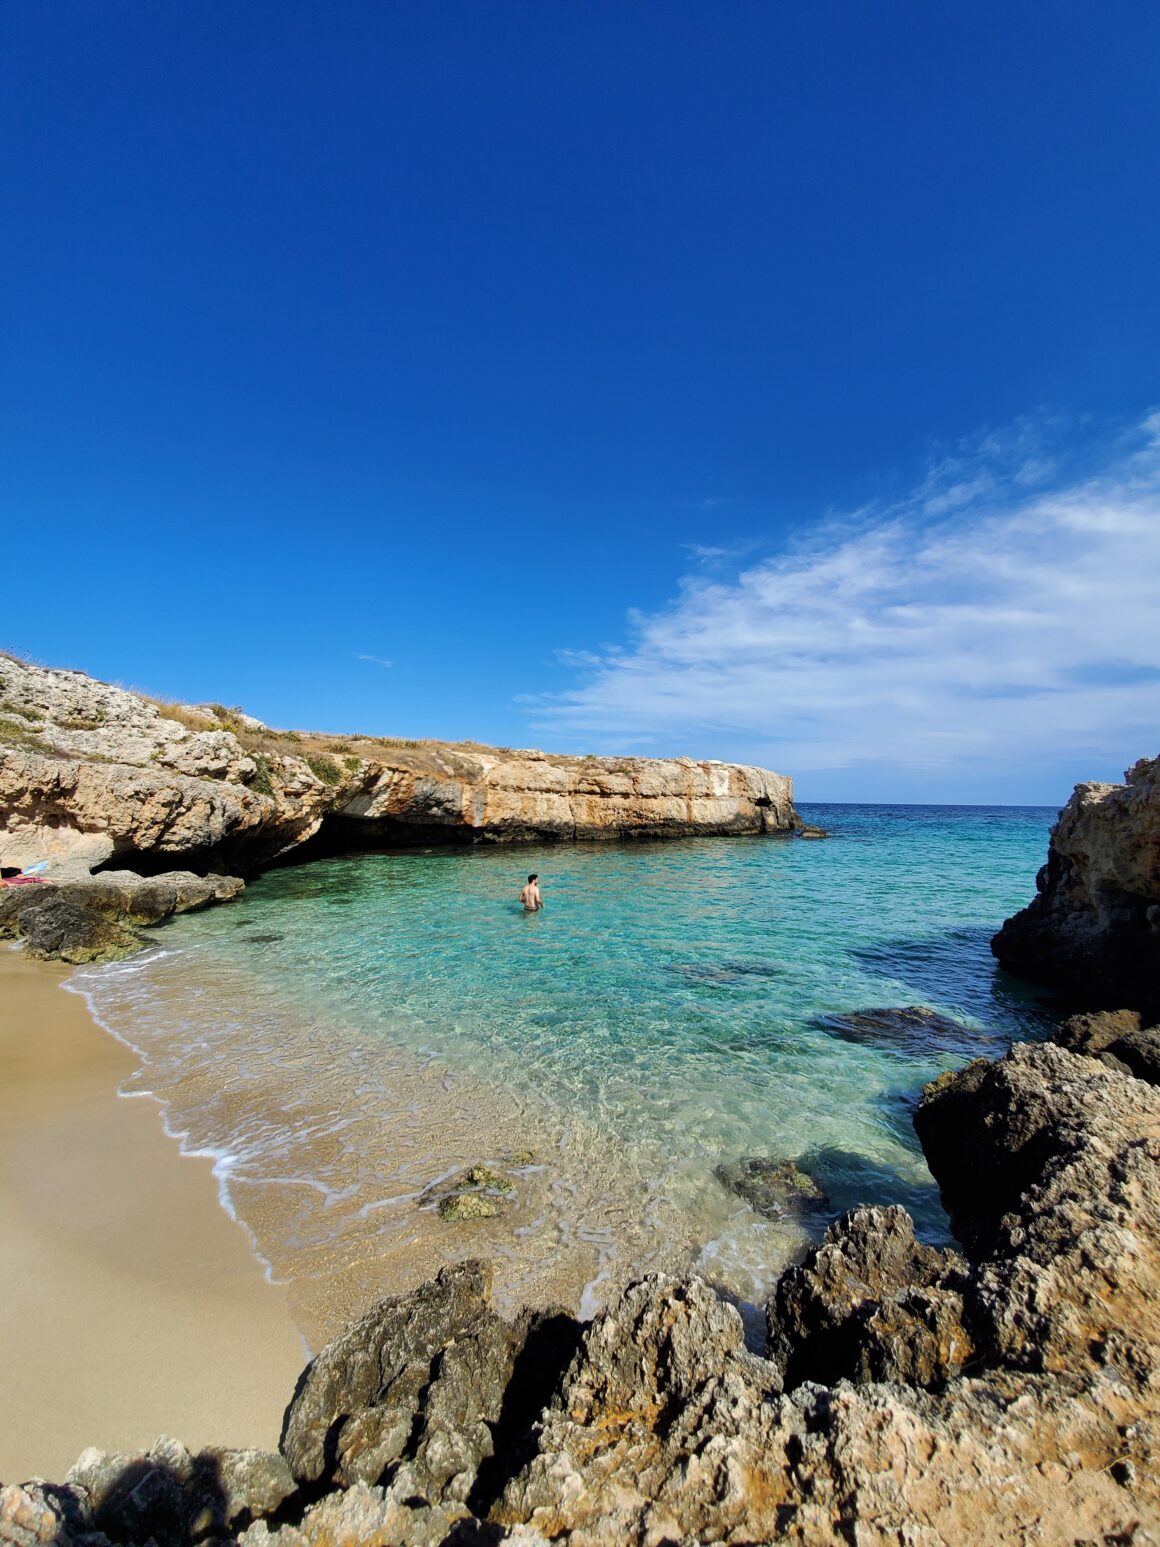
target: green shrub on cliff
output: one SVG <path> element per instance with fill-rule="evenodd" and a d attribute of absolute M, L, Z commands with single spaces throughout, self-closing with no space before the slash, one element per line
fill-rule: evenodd
<path fill-rule="evenodd" d="M 255 792 L 268 797 L 273 797 L 274 793 L 271 764 L 268 758 L 260 753 L 253 756 L 257 771 L 249 783 L 248 787 Z"/>
<path fill-rule="evenodd" d="M 333 758 L 325 755 L 307 754 L 304 759 L 314 776 L 327 785 L 336 785 L 341 783 L 343 776 L 340 768 Z"/>

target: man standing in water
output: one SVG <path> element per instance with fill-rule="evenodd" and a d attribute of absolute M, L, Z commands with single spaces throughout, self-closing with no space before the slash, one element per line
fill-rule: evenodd
<path fill-rule="evenodd" d="M 521 889 L 517 900 L 523 905 L 525 912 L 534 912 L 542 909 L 544 905 L 538 884 L 538 876 L 535 872 L 528 876 L 527 884 Z"/>

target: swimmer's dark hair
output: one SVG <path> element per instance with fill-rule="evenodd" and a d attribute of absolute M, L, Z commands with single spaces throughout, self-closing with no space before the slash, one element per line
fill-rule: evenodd
<path fill-rule="evenodd" d="M 528 882 L 529 884 L 537 881 L 538 877 L 538 873 L 533 873 L 528 875 Z"/>

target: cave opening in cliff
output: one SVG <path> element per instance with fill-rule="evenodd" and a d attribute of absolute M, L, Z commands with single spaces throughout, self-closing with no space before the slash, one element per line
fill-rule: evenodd
<path fill-rule="evenodd" d="M 351 855 L 448 847 L 464 847 L 495 842 L 494 838 L 470 828 L 379 819 L 352 818 L 333 813 L 325 815 L 317 832 L 305 840 L 287 843 L 287 836 L 258 832 L 236 839 L 176 854 L 154 849 L 146 851 L 127 849 L 114 854 L 98 868 L 102 871 L 127 870 L 146 877 L 174 871 L 187 871 L 203 876 L 214 873 L 241 876 L 249 880 L 266 870 Z"/>
<path fill-rule="evenodd" d="M 364 854 L 446 847 L 463 848 L 496 841 L 478 830 L 460 826 L 408 822 L 390 818 L 369 819 L 330 813 L 324 816 L 317 832 L 296 846 L 265 861 L 259 868 L 283 868 L 325 859 Z"/>

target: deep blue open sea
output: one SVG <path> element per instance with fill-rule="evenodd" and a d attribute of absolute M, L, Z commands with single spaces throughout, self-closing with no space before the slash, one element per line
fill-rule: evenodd
<path fill-rule="evenodd" d="M 605 1283 L 649 1267 L 698 1267 L 742 1299 L 756 1299 L 804 1239 L 809 1223 L 759 1218 L 714 1177 L 717 1164 L 744 1157 L 794 1158 L 817 1178 L 837 1209 L 866 1200 L 904 1202 L 928 1239 L 945 1239 L 946 1224 L 910 1124 L 920 1087 L 940 1071 L 1050 1031 L 1054 1010 L 1045 997 L 997 969 L 987 943 L 1004 918 L 1031 899 L 1054 809 L 803 804 L 803 817 L 830 830 L 831 839 L 718 838 L 652 843 L 435 850 L 329 860 L 267 874 L 237 904 L 172 921 L 145 958 L 77 974 L 99 1017 L 142 1054 L 140 1085 L 167 1103 L 170 1129 L 218 1158 L 224 1199 L 244 1216 L 273 1271 L 290 1277 L 414 1240 L 458 1256 L 477 1248 L 506 1257 L 513 1296 L 553 1273 L 591 1308 Z M 470 1159 L 499 1159 L 522 1134 L 537 1153 L 512 1213 L 474 1229 L 438 1224 L 423 1189 Z M 867 1008 L 916 1005 L 943 1012 L 958 1028 L 915 1043 L 886 1036 L 852 1040 L 825 1018 Z M 539 871 L 546 910 L 525 917 L 514 896 L 529 871 Z M 281 1187 L 294 1206 L 271 1210 L 268 1190 Z"/>

